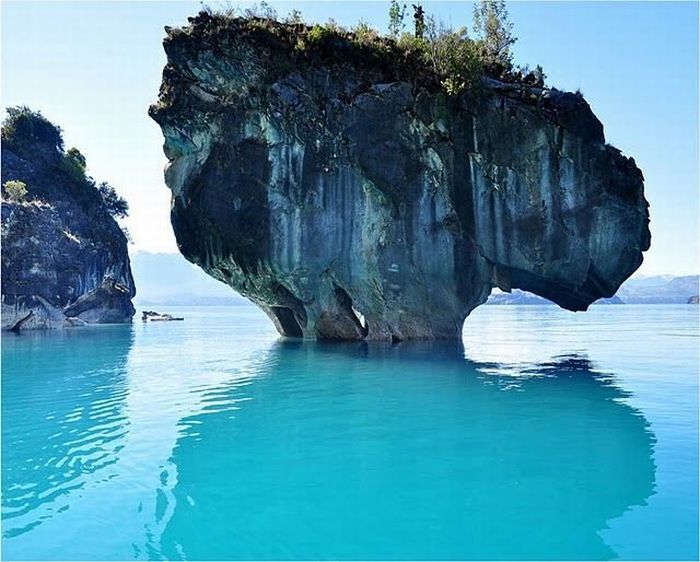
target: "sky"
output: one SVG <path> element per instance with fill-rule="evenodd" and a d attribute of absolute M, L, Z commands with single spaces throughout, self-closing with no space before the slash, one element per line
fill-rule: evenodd
<path fill-rule="evenodd" d="M 515 2 L 508 4 L 518 41 L 514 47 L 515 63 L 543 66 L 548 84 L 567 90 L 580 89 L 605 127 L 606 140 L 634 158 L 645 175 L 646 198 L 650 201 L 652 245 L 639 272 L 644 275 L 700 273 L 698 165 L 698 6 L 697 2 Z M 177 252 L 169 220 L 170 194 L 163 181 L 164 158 L 160 130 L 147 114 L 147 107 L 156 100 L 165 58 L 162 48 L 163 26 L 186 25 L 186 18 L 199 10 L 200 2 L 115 1 L 85 2 L 3 0 L 1 4 L 2 32 L 1 96 L 3 107 L 29 105 L 63 128 L 66 147 L 77 146 L 87 158 L 88 173 L 99 181 L 109 181 L 128 201 L 132 211 L 125 223 L 134 239 L 132 251 Z M 330 18 L 347 27 L 362 19 L 385 32 L 389 2 L 298 1 L 269 3 L 283 16 L 296 7 L 308 22 L 325 22 Z M 428 12 L 457 28 L 471 23 L 471 2 L 422 2 Z M 229 2 L 233 7 L 249 7 L 249 2 Z"/>

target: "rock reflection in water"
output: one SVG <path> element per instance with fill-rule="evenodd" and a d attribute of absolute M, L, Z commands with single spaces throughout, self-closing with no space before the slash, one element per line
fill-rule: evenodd
<path fill-rule="evenodd" d="M 444 343 L 362 344 L 332 345 L 280 342 L 275 345 L 248 387 L 233 387 L 228 399 L 238 407 L 226 409 L 226 391 L 216 391 L 216 410 L 184 420 L 194 430 L 181 436 L 172 454 L 179 476 L 173 491 L 175 509 L 160 541 L 166 557 L 199 559 L 258 558 L 483 558 L 614 558 L 615 549 L 604 543 L 598 532 L 631 506 L 643 504 L 654 490 L 653 436 L 643 415 L 628 405 L 612 374 L 598 373 L 585 356 L 573 355 L 519 368 L 516 374 L 495 364 L 479 364 L 465 360 L 462 346 Z"/>

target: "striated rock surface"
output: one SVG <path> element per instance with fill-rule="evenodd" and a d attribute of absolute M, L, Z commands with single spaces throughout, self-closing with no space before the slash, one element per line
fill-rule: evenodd
<path fill-rule="evenodd" d="M 639 265 L 650 242 L 642 173 L 632 160 L 604 142 L 603 127 L 581 95 L 486 80 L 486 92 L 477 99 L 444 96 L 429 78 L 419 77 L 405 63 L 388 64 L 357 53 L 344 39 L 324 51 L 294 49 L 293 26 L 256 27 L 239 20 L 224 21 L 201 14 L 184 29 L 169 29 L 164 44 L 168 59 L 158 102 L 150 111 L 163 130 L 168 165 L 165 180 L 173 194 L 171 220 L 182 255 L 263 308 L 282 334 L 332 340 L 436 338 L 456 338 L 468 313 L 486 300 L 492 288 L 528 290 L 571 310 L 584 310 L 596 299 L 610 296 Z"/>
<path fill-rule="evenodd" d="M 66 157 L 59 142 L 44 139 L 32 129 L 33 124 L 26 124 L 9 139 L 3 129 L 2 164 L 2 181 L 19 180 L 25 183 L 28 192 L 22 200 L 13 201 L 2 195 L 2 329 L 55 328 L 71 325 L 130 322 L 135 311 L 131 301 L 135 290 L 130 268 L 126 237 L 106 208 L 98 191 L 70 171 L 65 165 Z M 46 129 L 47 122 L 39 124 Z"/>

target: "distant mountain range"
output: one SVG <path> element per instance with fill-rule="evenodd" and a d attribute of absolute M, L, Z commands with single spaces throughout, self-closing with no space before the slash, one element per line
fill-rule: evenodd
<path fill-rule="evenodd" d="M 190 263 L 179 254 L 137 252 L 131 256 L 131 265 L 137 291 L 134 301 L 137 305 L 147 306 L 166 305 L 240 305 L 250 302 L 239 295 L 228 286 L 212 278 L 198 267 Z"/>
<path fill-rule="evenodd" d="M 131 264 L 137 290 L 135 303 L 139 305 L 242 305 L 250 302 L 222 283 L 217 281 L 178 254 L 137 252 L 131 256 Z M 634 277 L 625 282 L 613 298 L 598 300 L 595 304 L 686 304 L 700 293 L 700 275 L 678 277 L 670 276 L 644 276 Z M 531 305 L 554 304 L 547 300 L 528 292 L 515 289 L 510 294 L 495 290 L 486 303 L 494 305 Z"/>
<path fill-rule="evenodd" d="M 489 298 L 486 304 L 491 305 L 552 305 L 556 304 L 549 300 L 526 291 L 515 289 L 510 293 L 503 292 L 499 290 L 495 289 Z M 608 304 L 612 305 L 625 303 L 617 296 L 613 296 L 612 298 L 600 299 L 593 304 Z"/>
<path fill-rule="evenodd" d="M 699 286 L 699 275 L 678 277 L 668 276 L 638 277 L 633 277 L 623 284 L 617 294 L 625 303 L 634 304 L 687 304 L 690 298 L 696 296 L 700 293 Z"/>
<path fill-rule="evenodd" d="M 622 285 L 614 297 L 607 299 L 601 299 L 593 304 L 686 304 L 692 302 L 700 292 L 700 276 L 696 275 L 676 277 L 666 275 L 662 276 L 640 276 L 631 278 Z M 486 304 L 499 305 L 540 305 L 553 304 L 551 301 L 522 290 L 516 289 L 509 293 L 494 290 Z"/>

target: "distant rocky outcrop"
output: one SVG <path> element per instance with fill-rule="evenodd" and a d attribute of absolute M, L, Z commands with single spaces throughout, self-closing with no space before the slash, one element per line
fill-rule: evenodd
<path fill-rule="evenodd" d="M 700 304 L 700 296 L 696 295 L 691 297 L 690 297 L 687 302 L 689 304 Z"/>
<path fill-rule="evenodd" d="M 111 214 L 116 209 L 126 211 L 125 203 L 106 185 L 97 186 L 84 173 L 85 160 L 76 149 L 64 152 L 60 130 L 40 115 L 25 108 L 13 108 L 2 129 L 2 175 L 3 193 L 1 217 L 2 239 L 2 329 L 55 328 L 69 325 L 130 322 L 135 311 L 131 301 L 135 293 L 127 249 L 127 238 Z"/>
<path fill-rule="evenodd" d="M 217 17 L 203 12 L 182 29 L 168 29 L 164 44 L 167 56 L 159 100 L 150 110 L 165 135 L 166 181 L 173 194 L 171 220 L 182 255 L 260 306 L 282 334 L 331 340 L 437 338 L 458 338 L 465 317 L 487 298 L 492 288 L 528 290 L 571 310 L 584 310 L 600 297 L 612 297 L 622 282 L 637 269 L 650 242 L 643 176 L 633 160 L 605 143 L 603 127 L 580 94 L 485 79 L 481 96 L 447 94 L 426 74 L 417 73 L 391 42 L 383 42 L 380 58 L 344 37 L 327 34 L 319 45 L 305 26 Z"/>

